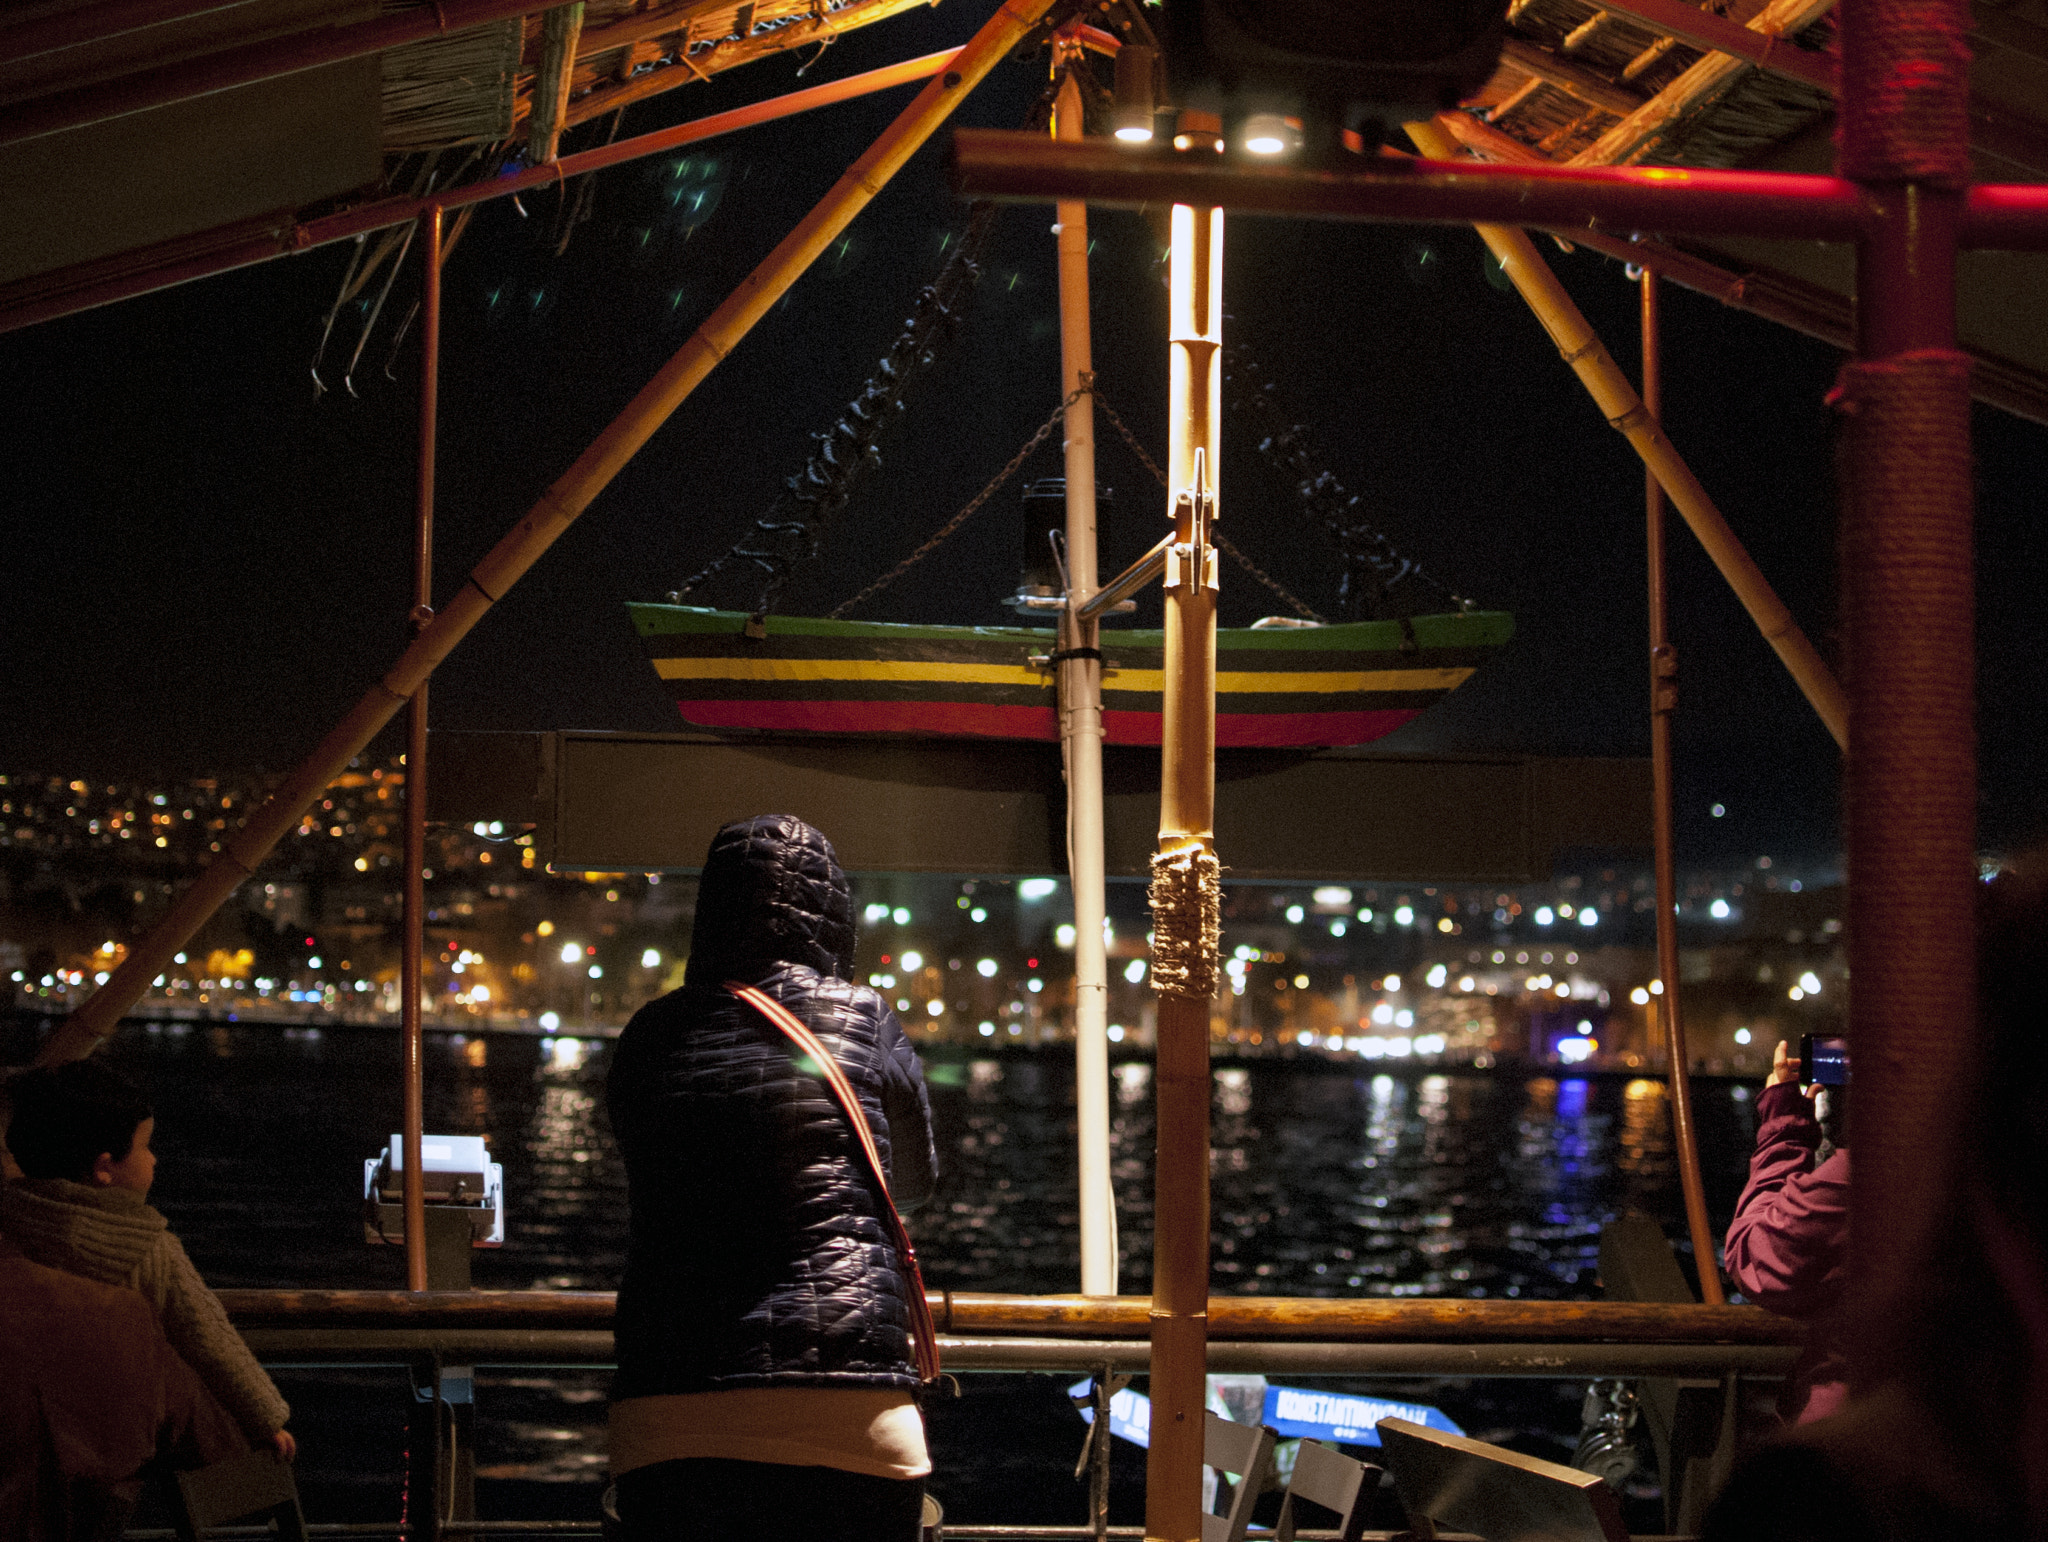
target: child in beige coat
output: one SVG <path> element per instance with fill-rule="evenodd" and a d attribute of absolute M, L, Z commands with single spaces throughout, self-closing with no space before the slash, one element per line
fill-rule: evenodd
<path fill-rule="evenodd" d="M 272 1447 L 288 1461 L 295 1452 L 287 1404 L 230 1322 L 220 1300 L 203 1281 L 163 1216 L 146 1202 L 157 1160 L 150 1147 L 155 1121 L 146 1098 L 133 1082 L 96 1060 L 87 1060 L 18 1074 L 5 1089 L 12 1109 L 5 1143 L 25 1176 L 0 1187 L 0 1235 L 35 1263 L 107 1284 L 134 1288 L 150 1302 L 170 1343 L 255 1445 Z"/>

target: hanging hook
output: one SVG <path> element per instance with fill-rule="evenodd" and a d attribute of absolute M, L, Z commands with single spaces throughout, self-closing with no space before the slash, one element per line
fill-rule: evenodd
<path fill-rule="evenodd" d="M 315 387 L 316 400 L 328 390 L 320 374 L 321 363 L 340 309 L 347 299 L 357 268 L 361 263 L 367 246 L 368 232 L 355 236 L 354 251 L 323 325 L 322 335 L 310 368 Z"/>

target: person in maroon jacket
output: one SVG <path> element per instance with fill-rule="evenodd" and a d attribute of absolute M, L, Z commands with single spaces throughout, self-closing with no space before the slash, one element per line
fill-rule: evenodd
<path fill-rule="evenodd" d="M 1820 1111 L 1797 1082 L 1801 1064 L 1778 1042 L 1771 1073 L 1757 1102 L 1758 1136 L 1747 1179 L 1724 1243 L 1724 1267 L 1746 1298 L 1768 1310 L 1809 1324 L 1807 1343 L 1779 1402 L 1787 1423 L 1803 1423 L 1830 1415 L 1847 1396 L 1846 1368 L 1831 1320 L 1841 1300 L 1847 1280 L 1850 1185 L 1848 1148 L 1826 1140 Z M 1821 1097 L 1839 1100 L 1844 1089 L 1816 1088 Z"/>

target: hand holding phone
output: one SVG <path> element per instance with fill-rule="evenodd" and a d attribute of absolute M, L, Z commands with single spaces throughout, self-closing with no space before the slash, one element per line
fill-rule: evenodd
<path fill-rule="evenodd" d="M 1774 1050 L 1772 1068 L 1765 1084 L 1766 1088 L 1790 1081 L 1797 1081 L 1802 1067 L 1801 1059 L 1789 1056 L 1787 1042 L 1781 1039 Z"/>

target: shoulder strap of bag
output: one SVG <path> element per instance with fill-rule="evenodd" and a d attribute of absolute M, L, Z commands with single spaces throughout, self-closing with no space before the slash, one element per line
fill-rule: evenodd
<path fill-rule="evenodd" d="M 940 1374 L 936 1332 L 914 1247 L 891 1197 L 874 1138 L 858 1096 L 837 1061 L 805 1023 L 773 997 L 755 987 L 729 982 L 725 988 L 774 1024 L 817 1065 L 849 1120 L 886 1213 L 885 1220 L 905 1268 L 908 1302 L 916 1364 L 921 1382 L 935 1382 Z"/>

